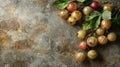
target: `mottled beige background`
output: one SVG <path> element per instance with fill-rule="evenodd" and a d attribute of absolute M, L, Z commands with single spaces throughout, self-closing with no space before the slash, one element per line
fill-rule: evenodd
<path fill-rule="evenodd" d="M 78 44 L 78 40 L 76 36 L 76 32 L 81 28 L 78 26 L 71 26 L 69 25 L 63 20 L 58 17 L 59 10 L 54 8 L 51 6 L 54 0 L 0 0 L 0 67 L 119 67 L 120 65 L 120 39 L 118 39 L 118 41 L 113 43 L 109 43 L 107 46 L 103 47 L 96 47 L 95 49 L 101 54 L 100 59 L 94 60 L 95 61 L 87 60 L 86 62 L 82 63 L 76 63 L 75 60 L 74 56 L 74 52 L 77 48 Z M 107 0 L 111 2 L 112 2 L 119 7 L 120 5 L 120 1 L 118 0 Z M 115 32 L 120 36 L 119 34 L 120 32 L 119 31 Z M 100 0 L 102 1 L 104 0 Z"/>

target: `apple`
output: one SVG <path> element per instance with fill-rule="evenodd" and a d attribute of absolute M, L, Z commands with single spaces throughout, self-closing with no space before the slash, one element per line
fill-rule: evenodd
<path fill-rule="evenodd" d="M 71 12 L 75 11 L 75 9 L 76 11 L 78 7 L 76 3 L 74 2 L 70 2 L 67 7 L 67 10 Z"/>
<path fill-rule="evenodd" d="M 79 47 L 80 49 L 85 50 L 87 47 L 87 43 L 85 41 L 81 41 L 83 42 L 80 42 Z"/>
<path fill-rule="evenodd" d="M 95 1 L 93 3 L 92 2 L 90 6 L 95 10 L 98 9 L 99 5 L 100 6 L 99 2 Z"/>

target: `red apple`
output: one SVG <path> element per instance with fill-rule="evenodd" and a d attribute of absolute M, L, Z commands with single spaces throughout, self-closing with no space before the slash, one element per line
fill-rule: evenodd
<path fill-rule="evenodd" d="M 90 5 L 95 11 L 100 5 L 99 2 L 95 1 Z"/>
<path fill-rule="evenodd" d="M 79 47 L 80 49 L 85 50 L 87 47 L 87 43 L 85 41 L 81 41 L 83 42 L 80 42 Z"/>
<path fill-rule="evenodd" d="M 77 4 L 74 2 L 70 2 L 67 7 L 68 11 L 72 12 L 76 10 L 77 10 Z"/>

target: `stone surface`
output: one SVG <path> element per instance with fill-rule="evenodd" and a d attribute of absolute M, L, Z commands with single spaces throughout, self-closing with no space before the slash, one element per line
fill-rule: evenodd
<path fill-rule="evenodd" d="M 113 43 L 109 43 L 106 47 L 100 46 L 95 48 L 100 54 L 101 55 L 99 59 L 93 61 L 89 60 L 85 60 L 87 61 L 83 63 L 76 63 L 75 60 L 75 56 L 74 58 L 75 51 L 79 48 L 77 48 L 79 40 L 77 39 L 76 32 L 81 28 L 78 26 L 71 26 L 69 25 L 63 20 L 58 17 L 59 10 L 54 8 L 51 6 L 54 0 L 0 0 L 0 67 L 119 67 L 120 65 L 120 39 L 118 39 L 118 41 Z M 114 3 L 114 4 L 119 6 L 120 2 L 120 1 L 116 0 L 107 0 L 109 1 Z M 120 34 L 120 32 L 116 31 L 120 37 L 119 32 Z"/>

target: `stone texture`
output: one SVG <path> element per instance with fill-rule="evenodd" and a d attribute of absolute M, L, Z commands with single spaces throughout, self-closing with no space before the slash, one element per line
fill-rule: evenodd
<path fill-rule="evenodd" d="M 117 40 L 119 41 L 112 43 L 110 43 L 105 47 L 100 46 L 95 48 L 100 54 L 101 55 L 99 59 L 93 61 L 89 60 L 85 60 L 87 61 L 83 63 L 76 63 L 75 60 L 74 56 L 75 52 L 78 48 L 77 47 L 79 40 L 77 39 L 76 32 L 81 28 L 78 26 L 71 26 L 69 25 L 63 20 L 58 17 L 59 10 L 54 8 L 51 6 L 54 1 L 55 0 L 0 0 L 0 67 L 119 67 L 120 65 L 120 39 Z M 120 1 L 116 0 L 111 0 L 114 4 L 119 6 L 120 2 Z M 115 32 L 119 34 L 120 32 Z"/>

